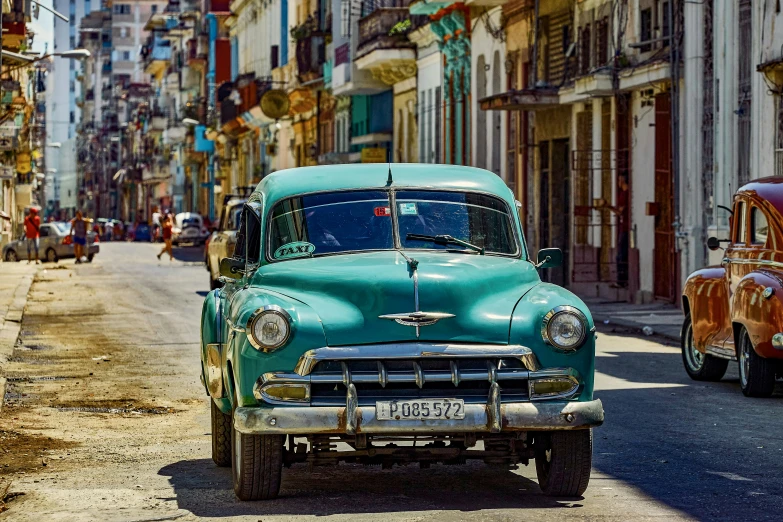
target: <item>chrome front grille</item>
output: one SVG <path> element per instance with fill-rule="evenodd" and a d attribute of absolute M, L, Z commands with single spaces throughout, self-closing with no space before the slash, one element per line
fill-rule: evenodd
<path fill-rule="evenodd" d="M 495 358 L 477 357 L 455 358 L 440 357 L 436 358 L 360 360 L 323 360 L 316 363 L 308 375 L 311 386 L 310 398 L 312 406 L 335 406 L 344 404 L 348 386 L 352 383 L 356 389 L 359 405 L 373 405 L 379 400 L 411 399 L 416 398 L 459 398 L 468 403 L 486 403 L 492 382 L 497 382 L 503 391 L 502 402 L 516 402 L 528 399 L 528 370 L 519 358 Z"/>

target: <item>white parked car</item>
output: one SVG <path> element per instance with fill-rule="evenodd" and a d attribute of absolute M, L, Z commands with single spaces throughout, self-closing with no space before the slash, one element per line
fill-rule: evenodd
<path fill-rule="evenodd" d="M 176 215 L 174 226 L 172 230 L 172 244 L 177 245 L 184 243 L 192 243 L 202 245 L 205 243 L 210 234 L 204 223 L 202 216 L 198 213 L 184 212 Z"/>

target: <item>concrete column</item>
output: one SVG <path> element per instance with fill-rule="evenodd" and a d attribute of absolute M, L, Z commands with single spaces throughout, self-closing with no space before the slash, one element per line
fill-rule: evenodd
<path fill-rule="evenodd" d="M 706 235 L 703 219 L 703 203 L 702 172 L 704 146 L 702 132 L 702 125 L 704 100 L 703 93 L 705 86 L 703 82 L 704 68 L 703 52 L 704 44 L 704 7 L 702 3 L 691 2 L 684 5 L 684 47 L 683 51 L 684 75 L 681 91 L 681 109 L 682 123 L 679 128 L 681 133 L 680 146 L 681 155 L 680 200 L 679 216 L 682 224 L 681 231 L 685 236 L 680 240 L 681 270 L 682 283 L 691 272 L 705 265 L 703 242 Z"/>
<path fill-rule="evenodd" d="M 731 205 L 732 195 L 737 188 L 736 160 L 737 140 L 736 134 L 738 119 L 735 112 L 738 104 L 737 95 L 737 58 L 738 8 L 736 0 L 716 0 L 714 10 L 715 14 L 714 27 L 721 29 L 715 31 L 715 74 L 717 82 L 716 91 L 717 99 L 715 119 L 716 123 L 716 137 L 715 156 L 717 165 L 714 182 L 716 204 Z M 724 211 L 717 211 L 714 218 L 719 230 L 728 229 L 728 214 Z"/>

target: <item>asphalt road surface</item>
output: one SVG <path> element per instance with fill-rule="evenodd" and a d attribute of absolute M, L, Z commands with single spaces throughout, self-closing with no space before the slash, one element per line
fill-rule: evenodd
<path fill-rule="evenodd" d="M 209 404 L 198 379 L 200 308 L 209 284 L 199 248 L 176 249 L 176 261 L 156 260 L 157 245 L 105 243 L 94 263 L 76 266 L 71 260 L 43 267 L 32 287 L 18 346 L 5 372 L 10 381 L 0 419 L 0 476 L 12 480 L 7 507 L 0 520 L 29 521 L 112 520 L 301 520 L 327 517 L 331 520 L 669 520 L 781 520 L 783 500 L 783 389 L 770 399 L 748 399 L 741 396 L 734 367 L 721 383 L 694 383 L 684 375 L 678 348 L 648 339 L 598 332 L 597 393 L 606 408 L 606 424 L 594 431 L 594 469 L 585 498 L 556 500 L 542 496 L 530 465 L 511 472 L 474 463 L 464 466 L 398 467 L 388 470 L 350 465 L 308 471 L 304 465 L 285 470 L 280 499 L 270 502 L 241 503 L 234 497 L 229 470 L 215 467 L 210 459 Z"/>

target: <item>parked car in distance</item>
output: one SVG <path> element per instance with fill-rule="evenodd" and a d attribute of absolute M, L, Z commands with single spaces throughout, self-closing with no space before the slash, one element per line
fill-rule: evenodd
<path fill-rule="evenodd" d="M 222 286 L 219 280 L 220 275 L 219 268 L 221 260 L 233 255 L 240 216 L 247 199 L 239 196 L 225 198 L 223 208 L 217 227 L 209 239 L 206 249 L 205 259 L 210 281 L 210 288 L 214 289 Z"/>
<path fill-rule="evenodd" d="M 740 188 L 735 195 L 731 212 L 729 237 L 725 239 L 709 238 L 708 247 L 714 251 L 726 244 L 721 264 L 696 271 L 687 278 L 683 293 L 684 322 L 681 341 L 683 362 L 688 375 L 695 380 L 716 381 L 722 378 L 730 361 L 738 360 L 741 390 L 748 397 L 769 397 L 773 392 L 776 377 L 783 376 L 783 178 L 774 177 L 756 180 Z"/>
<path fill-rule="evenodd" d="M 265 177 L 242 207 L 233 255 L 220 260 L 220 274 L 226 285 L 207 294 L 201 314 L 201 379 L 211 400 L 213 462 L 231 468 L 235 493 L 242 500 L 273 499 L 279 492 L 282 467 L 294 464 L 334 465 L 341 461 L 389 467 L 395 464 L 461 464 L 472 458 L 503 467 L 534 462 L 542 491 L 551 496 L 580 496 L 588 486 L 592 457 L 592 428 L 604 422 L 602 402 L 593 397 L 595 346 L 594 324 L 587 306 L 568 290 L 542 281 L 537 270 L 560 266 L 563 257 L 560 249 L 542 249 L 532 260 L 525 243 L 513 194 L 499 176 L 481 169 L 447 165 L 362 164 L 309 167 L 280 171 Z"/>
<path fill-rule="evenodd" d="M 177 245 L 184 243 L 192 243 L 198 245 L 203 245 L 208 237 L 210 233 L 204 224 L 204 220 L 200 214 L 190 212 L 176 213 L 174 225 L 172 229 L 172 244 Z"/>
<path fill-rule="evenodd" d="M 70 222 L 52 222 L 40 224 L 39 255 L 42 260 L 56 263 L 59 259 L 75 257 L 72 238 L 70 234 L 71 226 Z M 6 261 L 14 261 L 27 260 L 27 246 L 24 233 L 20 238 L 5 245 L 2 252 L 2 259 Z M 95 233 L 89 231 L 87 238 L 87 259 L 90 263 L 100 250 L 99 241 Z"/>
<path fill-rule="evenodd" d="M 142 222 L 137 224 L 133 228 L 132 236 L 134 242 L 152 242 L 152 230 L 149 224 Z"/>

